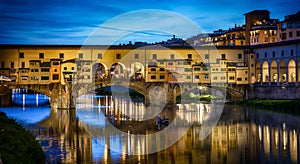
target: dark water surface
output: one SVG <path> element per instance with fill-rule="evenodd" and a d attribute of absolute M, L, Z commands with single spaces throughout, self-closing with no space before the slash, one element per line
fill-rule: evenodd
<path fill-rule="evenodd" d="M 170 146 L 165 144 L 170 138 L 164 137 L 151 141 L 147 135 L 163 131 L 167 126 L 161 125 L 160 130 L 155 122 L 156 118 L 147 119 L 146 111 L 149 110 L 142 101 L 133 101 L 122 99 L 115 99 L 108 96 L 101 96 L 87 95 L 78 99 L 76 110 L 59 110 L 50 108 L 49 99 L 45 96 L 37 94 L 31 94 L 13 93 L 13 100 L 17 106 L 7 107 L 0 107 L 0 111 L 4 112 L 10 117 L 15 118 L 36 136 L 46 154 L 48 163 L 110 163 L 299 163 L 300 151 L 299 144 L 300 116 L 256 110 L 253 108 L 234 105 L 225 105 L 220 119 L 210 134 L 204 140 L 201 134 L 202 126 L 212 111 L 213 104 L 181 104 L 176 107 L 160 110 L 161 117 L 169 118 L 171 123 L 176 115 L 185 123 L 194 123 L 179 140 Z M 153 147 L 165 145 L 164 149 L 153 153 Z M 115 130 L 106 130 L 112 124 Z"/>

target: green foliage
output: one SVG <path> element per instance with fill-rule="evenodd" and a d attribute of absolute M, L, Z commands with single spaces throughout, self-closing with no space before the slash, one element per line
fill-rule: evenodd
<path fill-rule="evenodd" d="M 27 131 L 13 119 L 8 119 L 4 112 L 0 112 L 0 157 L 5 164 L 10 163 L 45 163 L 45 155 L 39 144 L 35 139 L 35 138 L 31 133 Z"/>
<path fill-rule="evenodd" d="M 247 105 L 252 105 L 260 109 L 267 109 L 272 111 L 276 111 L 282 113 L 287 113 L 300 115 L 300 100 L 265 100 L 256 99 L 252 100 L 249 100 L 244 103 Z"/>

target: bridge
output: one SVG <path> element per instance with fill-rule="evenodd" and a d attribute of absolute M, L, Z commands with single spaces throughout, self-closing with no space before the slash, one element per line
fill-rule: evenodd
<path fill-rule="evenodd" d="M 23 88 L 28 89 L 45 95 L 51 98 L 50 99 L 51 107 L 56 108 L 60 108 L 67 109 L 75 107 L 76 98 L 80 96 L 91 92 L 95 92 L 96 89 L 110 86 L 114 89 L 114 86 L 118 86 L 122 87 L 129 88 L 139 93 L 145 97 L 146 103 L 158 103 L 162 102 L 166 104 L 176 104 L 176 97 L 181 95 L 184 93 L 191 93 L 197 90 L 202 91 L 200 90 L 210 89 L 210 95 L 220 95 L 230 101 L 241 101 L 245 98 L 248 86 L 242 85 L 238 85 L 222 84 L 222 86 L 219 85 L 195 83 L 181 83 L 159 82 L 146 82 L 142 79 L 130 80 L 119 78 L 117 79 L 101 79 L 96 81 L 92 84 L 86 83 L 71 82 L 67 82 L 64 84 L 59 83 L 41 84 L 22 84 L 12 83 L 8 85 L 10 89 Z M 112 95 L 116 90 L 112 89 Z"/>

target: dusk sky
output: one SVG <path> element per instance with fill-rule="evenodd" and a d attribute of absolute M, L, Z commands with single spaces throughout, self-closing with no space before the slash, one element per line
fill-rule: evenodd
<path fill-rule="evenodd" d="M 128 43 L 129 40 L 136 41 L 145 41 L 152 42 L 166 40 L 172 37 L 172 35 L 185 34 L 178 36 L 185 39 L 190 35 L 195 35 L 200 32 L 192 28 L 188 29 L 190 33 L 181 32 L 185 28 L 178 28 L 174 31 L 170 32 L 165 30 L 167 28 L 172 29 L 177 27 L 178 16 L 182 19 L 187 19 L 196 24 L 205 32 L 211 32 L 220 28 L 225 29 L 234 27 L 234 24 L 240 25 L 244 24 L 244 18 L 243 14 L 256 9 L 265 9 L 271 11 L 271 18 L 283 19 L 285 15 L 293 14 L 300 10 L 300 0 L 250 0 L 232 1 L 216 0 L 210 1 L 190 0 L 180 1 L 154 0 L 142 1 L 133 0 L 129 1 L 113 0 L 108 1 L 86 0 L 52 0 L 48 1 L 40 0 L 1 0 L 0 3 L 0 32 L 0 44 L 84 44 L 93 31 L 99 29 L 99 27 L 109 29 L 98 44 L 111 44 L 111 41 L 107 40 L 108 36 L 115 34 L 117 35 L 118 31 L 127 31 L 127 38 L 121 40 L 116 43 L 123 42 Z M 157 10 L 153 10 L 152 14 L 148 12 L 136 12 L 140 14 L 131 14 L 123 20 L 122 24 L 105 23 L 113 19 L 119 21 L 118 17 L 130 12 L 145 9 L 158 9 L 173 13 L 178 15 L 170 19 L 163 14 L 161 15 Z M 147 24 L 153 24 L 154 28 L 147 26 L 140 31 L 131 30 L 124 26 L 122 26 L 128 23 L 135 27 Z M 163 30 L 159 31 L 161 25 Z"/>

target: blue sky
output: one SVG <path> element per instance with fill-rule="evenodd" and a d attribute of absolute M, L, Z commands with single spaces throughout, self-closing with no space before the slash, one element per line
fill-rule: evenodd
<path fill-rule="evenodd" d="M 165 10 L 193 22 L 199 26 L 203 32 L 211 32 L 220 28 L 227 29 L 234 26 L 234 24 L 240 25 L 244 24 L 244 18 L 243 14 L 256 9 L 268 9 L 271 13 L 271 18 L 276 18 L 283 20 L 285 15 L 293 14 L 300 10 L 300 0 L 251 0 L 231 1 L 215 0 L 211 1 L 191 0 L 180 1 L 164 0 L 147 0 L 149 1 L 133 0 L 124 1 L 118 0 L 103 1 L 91 0 L 49 0 L 1 0 L 0 3 L 0 39 L 0 44 L 84 44 L 88 37 L 101 26 L 111 30 L 108 34 L 114 34 L 124 30 L 123 25 L 107 26 L 109 21 L 116 20 L 121 16 L 129 12 L 135 12 L 136 10 L 151 9 Z M 149 21 L 145 23 L 153 23 L 156 31 L 147 26 L 149 29 L 142 28 L 137 34 L 134 30 L 127 32 L 125 37 L 118 42 L 128 42 L 129 40 L 138 41 L 146 41 L 151 42 L 165 40 L 169 38 L 173 35 L 167 31 L 157 31 L 161 26 L 170 25 L 170 27 L 177 27 L 176 18 L 172 19 L 167 19 L 157 14 L 145 14 L 137 12 L 136 18 L 131 14 L 126 20 L 135 27 L 140 25 L 132 22 L 139 22 L 143 26 L 145 22 L 139 20 L 160 20 L 153 22 Z M 105 41 L 109 36 L 103 33 L 106 37 L 102 37 L 100 44 L 111 44 L 111 41 Z M 197 34 L 199 31 L 192 29 L 190 35 Z M 183 32 L 179 29 L 175 29 L 178 31 L 172 33 L 179 34 Z M 184 38 L 189 34 L 187 34 L 180 36 Z"/>

